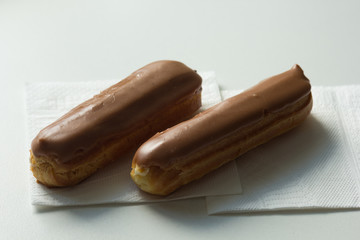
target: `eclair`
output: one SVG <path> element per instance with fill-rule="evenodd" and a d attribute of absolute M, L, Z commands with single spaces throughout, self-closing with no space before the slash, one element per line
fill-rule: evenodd
<path fill-rule="evenodd" d="M 201 89 L 202 79 L 196 72 L 182 63 L 174 61 L 158 61 L 147 65 L 134 72 L 126 78 L 77 106 L 48 126 L 41 130 L 31 143 L 30 157 L 31 169 L 38 182 L 50 187 L 61 187 L 75 185 L 88 177 L 99 169 L 129 152 L 133 151 L 154 134 L 193 116 L 201 105 Z"/>
<path fill-rule="evenodd" d="M 290 70 L 264 80 L 253 87 L 198 114 L 191 119 L 183 122 L 155 135 L 140 146 L 134 156 L 130 175 L 139 188 L 148 193 L 159 195 L 167 195 L 184 185 L 198 179 L 248 151 L 286 132 L 302 123 L 309 114 L 312 108 L 311 84 L 299 66 L 295 65 Z"/>

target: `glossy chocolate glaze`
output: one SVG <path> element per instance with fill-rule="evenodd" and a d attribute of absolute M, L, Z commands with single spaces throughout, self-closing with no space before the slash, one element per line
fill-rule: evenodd
<path fill-rule="evenodd" d="M 64 164 L 90 151 L 95 145 L 100 144 L 113 137 L 121 137 L 125 136 L 157 114 L 159 111 L 172 106 L 179 101 L 201 89 L 202 79 L 196 72 L 180 62 L 172 61 L 157 61 L 146 66 L 136 71 L 125 79 L 103 91 L 99 94 L 79 105 L 57 120 L 53 123 L 41 130 L 32 142 L 31 148 L 33 153 L 36 157 L 44 156 L 53 158 L 59 164 Z"/>
<path fill-rule="evenodd" d="M 294 65 L 291 69 L 283 73 L 264 80 L 248 90 L 238 95 L 228 99 L 197 115 L 193 118 L 187 121 L 181 123 L 163 132 L 157 134 L 147 141 L 137 150 L 133 161 L 138 165 L 142 167 L 157 166 L 166 169 L 172 165 L 175 161 L 180 160 L 190 154 L 200 150 L 212 143 L 220 140 L 232 133 L 250 124 L 261 120 L 266 112 L 276 112 L 296 102 L 310 93 L 311 88 L 309 80 L 304 75 L 302 70 L 298 65 Z"/>

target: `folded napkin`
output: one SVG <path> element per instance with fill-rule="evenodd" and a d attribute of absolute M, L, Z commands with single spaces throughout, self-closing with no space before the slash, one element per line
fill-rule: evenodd
<path fill-rule="evenodd" d="M 30 185 L 31 203 L 35 205 L 60 206 L 97 204 L 112 203 L 136 203 L 143 202 L 164 201 L 204 196 L 218 195 L 240 193 L 241 187 L 235 162 L 228 164 L 211 174 L 180 189 L 169 196 L 165 197 L 158 197 L 147 194 L 139 190 L 132 181 L 129 174 L 131 167 L 131 156 L 127 156 L 126 158 L 116 162 L 99 171 L 78 185 L 67 188 L 48 188 L 36 183 L 35 179 L 30 172 Z M 112 80 L 108 81 L 81 82 L 41 83 L 33 83 L 27 84 L 26 89 L 27 96 L 26 100 L 27 108 L 28 138 L 28 146 L 30 146 L 31 141 L 41 129 L 49 124 L 78 104 L 98 93 L 102 90 L 119 81 L 117 80 Z M 202 97 L 203 105 L 201 111 L 221 101 L 221 97 L 217 83 L 213 72 L 205 72 L 200 74 L 203 78 L 203 88 Z"/>
<path fill-rule="evenodd" d="M 344 208 L 360 208 L 360 85 L 354 86 L 328 87 L 314 87 L 312 91 L 314 101 L 314 105 L 311 115 L 301 126 L 247 153 L 236 160 L 243 191 L 242 195 L 206 197 L 208 214 L 266 211 L 297 209 Z M 223 91 L 223 97 L 227 98 L 238 93 L 240 91 Z"/>

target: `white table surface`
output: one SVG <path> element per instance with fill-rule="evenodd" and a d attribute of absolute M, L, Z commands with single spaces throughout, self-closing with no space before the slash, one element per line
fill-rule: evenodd
<path fill-rule="evenodd" d="M 152 61 L 162 59 L 176 59 L 200 71 L 215 70 L 221 86 L 228 89 L 246 88 L 263 79 L 286 70 L 296 63 L 300 64 L 314 85 L 360 84 L 360 1 L 173 1 L 70 1 L 32 1 L 0 0 L 0 107 L 1 111 L 0 126 L 0 170 L 0 239 L 218 239 L 227 238 L 260 239 L 360 239 L 360 210 L 299 211 L 207 216 L 204 199 L 196 199 L 157 204 L 134 206 L 113 205 L 109 206 L 61 208 L 37 208 L 29 204 L 28 174 L 29 168 L 25 136 L 26 128 L 24 116 L 24 83 L 38 81 L 72 81 L 123 78 L 136 69 Z"/>

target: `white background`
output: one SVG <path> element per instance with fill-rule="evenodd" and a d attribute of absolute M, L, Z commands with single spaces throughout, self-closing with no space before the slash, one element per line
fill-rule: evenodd
<path fill-rule="evenodd" d="M 204 199 L 188 200 L 168 203 L 134 206 L 113 206 L 70 208 L 37 208 L 29 205 L 28 178 L 29 167 L 26 140 L 24 83 L 36 81 L 75 81 L 123 78 L 138 68 L 154 60 L 165 59 L 178 60 L 200 71 L 215 70 L 222 87 L 228 89 L 246 88 L 265 78 L 289 69 L 294 63 L 298 63 L 314 85 L 325 85 L 360 84 L 360 1 L 187 1 L 139 1 L 12 1 L 0 0 L 0 147 L 0 239 L 174 239 L 216 239 L 227 238 L 262 239 L 360 239 L 360 212 L 356 210 L 303 211 L 207 216 Z"/>

